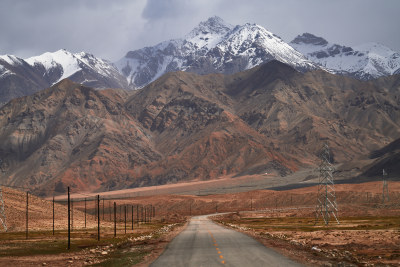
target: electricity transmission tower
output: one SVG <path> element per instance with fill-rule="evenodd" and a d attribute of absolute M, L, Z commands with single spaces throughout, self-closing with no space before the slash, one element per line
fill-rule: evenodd
<path fill-rule="evenodd" d="M 383 188 L 382 203 L 385 203 L 385 201 L 389 202 L 389 196 L 387 180 L 386 181 L 385 177 L 387 174 L 383 168 Z"/>
<path fill-rule="evenodd" d="M 3 227 L 5 231 L 7 231 L 6 218 L 4 207 L 4 204 L 2 192 L 2 188 L 0 185 L 0 220 L 1 224 Z M 3 172 L 2 165 L 2 161 L 0 158 L 0 168 L 1 172 Z"/>
<path fill-rule="evenodd" d="M 319 167 L 319 179 L 317 199 L 316 212 L 315 224 L 317 224 L 319 218 L 322 217 L 326 225 L 328 224 L 332 216 L 333 216 L 339 225 L 339 222 L 337 214 L 338 210 L 336 200 L 333 176 L 334 167 L 332 165 L 330 159 L 330 153 L 328 144 L 324 144 L 321 155 L 321 163 Z"/>

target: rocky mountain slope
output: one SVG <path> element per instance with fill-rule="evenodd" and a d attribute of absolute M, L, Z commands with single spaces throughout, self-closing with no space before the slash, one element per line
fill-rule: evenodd
<path fill-rule="evenodd" d="M 0 112 L 1 137 L 0 148 L 2 161 L 2 169 L 5 173 L 2 182 L 15 185 L 23 185 L 32 188 L 40 187 L 61 192 L 65 190 L 64 183 L 82 189 L 99 188 L 105 181 L 117 176 L 126 176 L 133 160 L 142 164 L 156 160 L 161 157 L 151 145 L 148 134 L 142 130 L 133 117 L 126 112 L 122 104 L 127 95 L 124 91 L 108 90 L 98 91 L 69 81 L 65 79 L 52 87 L 30 96 L 13 100 L 3 107 Z"/>
<path fill-rule="evenodd" d="M 44 194 L 64 191 L 67 185 L 83 190 L 102 190 L 160 184 L 197 179 L 210 179 L 225 175 L 266 174 L 285 176 L 306 166 L 316 166 L 319 147 L 327 141 L 332 149 L 335 162 L 345 162 L 364 157 L 400 137 L 400 76 L 394 76 L 365 82 L 319 70 L 302 73 L 278 61 L 271 62 L 234 75 L 212 74 L 202 76 L 186 72 L 169 73 L 128 97 L 126 92 L 115 90 L 96 90 L 64 80 L 50 88 L 30 96 L 13 100 L 0 109 L 0 156 L 4 172 L 1 177 L 2 183 L 27 186 Z"/>
<path fill-rule="evenodd" d="M 278 60 L 300 70 L 308 70 L 317 68 L 314 63 L 307 60 L 302 54 L 295 50 L 276 35 L 257 24 L 247 24 L 235 27 L 225 22 L 220 17 L 211 17 L 206 21 L 202 22 L 182 39 L 177 39 L 163 42 L 152 47 L 147 47 L 129 52 L 115 64 L 125 76 L 133 87 L 140 88 L 148 84 L 167 72 L 176 71 L 187 71 L 199 74 L 219 73 L 230 74 L 245 70 L 272 60 Z"/>
<path fill-rule="evenodd" d="M 392 180 L 398 180 L 400 173 L 400 169 L 399 165 L 400 159 L 400 138 L 382 148 L 371 153 L 370 158 L 373 159 L 373 162 L 364 167 L 363 170 L 362 176 L 373 177 L 382 177 L 383 171 L 387 174 L 385 178 Z"/>
<path fill-rule="evenodd" d="M 343 74 L 363 80 L 367 80 L 399 73 L 400 65 L 400 54 L 383 45 L 375 43 L 368 43 L 354 47 L 350 47 L 331 43 L 320 37 L 307 33 L 305 33 L 296 37 L 290 44 L 294 48 L 305 55 L 311 61 L 330 70 L 332 73 Z"/>
<path fill-rule="evenodd" d="M 26 59 L 25 60 L 11 55 L 0 56 L 0 105 L 4 104 L 13 98 L 32 94 L 38 91 L 46 88 L 65 78 L 69 78 L 73 81 L 89 86 L 97 88 L 129 88 L 126 80 L 111 63 L 93 56 L 84 52 L 73 54 L 65 50 L 60 50 L 53 53 L 45 53 L 39 56 Z"/>

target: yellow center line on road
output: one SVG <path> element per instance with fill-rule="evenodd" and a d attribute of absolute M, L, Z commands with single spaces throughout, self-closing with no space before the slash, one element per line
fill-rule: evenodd
<path fill-rule="evenodd" d="M 224 258 L 221 253 L 221 252 L 218 247 L 218 245 L 215 238 L 214 237 L 212 233 L 208 230 L 208 232 L 214 243 L 214 245 L 216 248 L 218 254 L 220 254 L 219 257 L 220 259 L 224 259 Z M 225 264 L 225 260 L 222 260 L 221 263 L 224 264 Z"/>

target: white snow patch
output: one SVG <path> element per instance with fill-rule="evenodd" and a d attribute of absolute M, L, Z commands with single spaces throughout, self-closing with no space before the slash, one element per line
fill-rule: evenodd
<path fill-rule="evenodd" d="M 4 60 L 6 62 L 11 65 L 13 65 L 22 64 L 22 63 L 21 59 L 20 59 L 13 55 L 0 55 L 0 59 Z"/>
<path fill-rule="evenodd" d="M 44 66 L 47 71 L 49 71 L 53 68 L 56 68 L 59 64 L 62 68 L 62 75 L 54 84 L 65 78 L 66 78 L 81 70 L 77 58 L 71 53 L 67 51 L 62 49 L 57 51 L 53 53 L 47 52 L 39 56 L 33 57 L 26 59 L 26 62 L 32 66 L 36 64 L 40 64 Z"/>
<path fill-rule="evenodd" d="M 16 74 L 12 72 L 9 70 L 5 70 L 4 72 L 0 73 L 0 78 L 2 78 L 10 75 L 14 75 Z M 2 71 L 1 69 L 0 71 Z"/>
<path fill-rule="evenodd" d="M 97 58 L 90 54 L 83 52 L 79 53 L 73 55 L 81 62 L 85 64 L 88 68 L 92 69 L 103 76 L 107 77 L 108 76 L 113 76 L 113 72 L 118 71 L 115 67 L 114 69 L 113 66 L 109 63 L 104 60 Z"/>

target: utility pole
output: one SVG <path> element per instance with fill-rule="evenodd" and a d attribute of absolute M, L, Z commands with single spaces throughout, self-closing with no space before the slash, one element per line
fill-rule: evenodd
<path fill-rule="evenodd" d="M 114 202 L 114 237 L 116 237 L 116 208 L 117 210 L 116 206 L 116 202 Z"/>
<path fill-rule="evenodd" d="M 28 202 L 29 197 L 29 193 L 27 192 L 26 192 L 26 239 L 28 239 L 28 226 L 29 214 L 28 210 L 29 212 L 29 200 Z"/>
<path fill-rule="evenodd" d="M 387 179 L 386 181 L 385 176 L 387 176 L 387 174 L 383 168 L 383 190 L 382 199 L 382 203 L 385 203 L 385 201 L 389 202 L 389 197 L 388 186 Z"/>
<path fill-rule="evenodd" d="M 6 217 L 4 205 L 2 190 L 2 188 L 0 185 L 0 221 L 3 226 L 4 230 L 7 231 Z M 2 163 L 1 159 L 0 161 L 0 165 Z"/>
<path fill-rule="evenodd" d="M 139 204 L 136 205 L 137 209 L 137 214 L 136 221 L 137 219 L 137 224 L 139 227 Z"/>
<path fill-rule="evenodd" d="M 55 213 L 54 206 L 55 202 L 54 204 L 55 200 L 53 195 L 53 204 L 52 202 L 53 206 L 52 204 L 53 212 L 53 237 L 55 233 L 54 230 L 54 221 Z"/>
<path fill-rule="evenodd" d="M 134 208 L 132 203 L 132 218 L 131 222 L 132 224 L 132 231 L 134 228 Z"/>
<path fill-rule="evenodd" d="M 330 152 L 328 144 L 325 144 L 322 151 L 321 156 L 321 163 L 319 169 L 320 172 L 317 197 L 316 214 L 315 224 L 317 224 L 319 217 L 323 218 L 325 224 L 328 225 L 330 220 L 331 216 L 333 216 L 339 225 L 339 222 L 337 214 L 338 210 L 336 200 L 333 175 L 334 168 L 331 163 L 331 159 Z"/>
<path fill-rule="evenodd" d="M 68 250 L 70 250 L 70 189 L 68 186 Z"/>
<path fill-rule="evenodd" d="M 100 203 L 100 197 L 101 196 L 97 195 L 97 209 L 98 225 L 98 241 L 100 241 L 100 211 L 99 207 Z"/>
<path fill-rule="evenodd" d="M 126 225 L 127 227 L 126 223 L 127 213 L 126 203 L 124 206 L 124 221 L 125 235 L 126 233 Z"/>
<path fill-rule="evenodd" d="M 86 224 L 86 207 L 87 209 L 86 204 L 87 206 L 86 200 L 87 202 L 86 197 L 84 203 L 85 207 L 85 211 L 84 209 L 85 213 L 84 211 L 85 215 L 85 229 L 87 225 Z"/>
<path fill-rule="evenodd" d="M 73 231 L 73 199 L 71 199 L 71 231 Z"/>
<path fill-rule="evenodd" d="M 152 209 L 152 204 L 150 204 L 149 209 L 149 222 L 151 222 L 152 218 L 152 213 L 153 207 Z"/>

